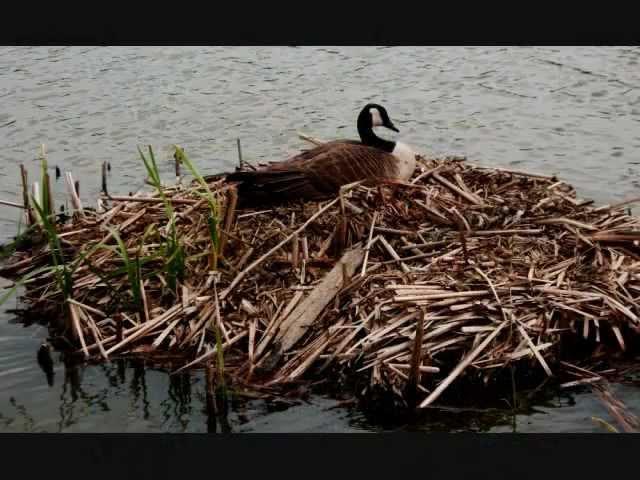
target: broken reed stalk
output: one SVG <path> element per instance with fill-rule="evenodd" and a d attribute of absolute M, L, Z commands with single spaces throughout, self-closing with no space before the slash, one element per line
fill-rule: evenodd
<path fill-rule="evenodd" d="M 300 255 L 299 250 L 300 242 L 299 235 L 296 233 L 292 239 L 291 260 L 292 266 L 295 272 L 298 268 L 300 259 Z M 292 212 L 291 217 L 290 228 L 295 228 L 295 212 Z"/>
<path fill-rule="evenodd" d="M 181 165 L 180 158 L 175 152 L 174 155 L 174 160 L 175 176 L 177 181 L 179 182 L 181 177 Z"/>
<path fill-rule="evenodd" d="M 412 349 L 410 369 L 405 395 L 410 408 L 416 408 L 420 382 L 420 368 L 422 365 L 422 352 L 423 336 L 425 316 L 425 312 L 421 309 L 416 321 L 416 331 Z"/>
<path fill-rule="evenodd" d="M 240 138 L 237 138 L 237 142 L 238 160 L 238 164 L 240 169 L 242 169 L 244 165 L 243 162 L 241 146 Z"/>
<path fill-rule="evenodd" d="M 71 200 L 72 205 L 74 210 L 78 211 L 82 216 L 84 213 L 81 200 L 80 199 L 78 191 L 79 187 L 74 182 L 71 172 L 65 172 L 65 182 L 67 187 L 67 191 Z"/>
<path fill-rule="evenodd" d="M 26 169 L 23 164 L 20 164 L 21 178 L 22 186 L 23 206 L 26 212 L 26 221 L 28 227 L 34 223 L 34 215 L 30 205 L 29 194 L 28 173 Z"/>
<path fill-rule="evenodd" d="M 50 216 L 55 212 L 55 208 L 54 203 L 51 187 L 50 177 L 47 171 L 44 175 L 44 179 L 43 186 L 46 185 L 46 189 L 43 190 L 44 195 L 46 195 L 46 208 L 45 213 Z"/>
<path fill-rule="evenodd" d="M 337 224 L 337 233 L 336 237 L 337 243 L 337 254 L 342 254 L 347 244 L 347 237 L 348 221 L 347 217 L 345 204 L 344 193 L 341 188 L 339 192 L 340 218 Z"/>
<path fill-rule="evenodd" d="M 367 266 L 370 250 L 372 245 L 372 239 L 373 233 L 377 219 L 378 213 L 377 211 L 374 211 L 372 218 L 367 242 L 365 250 L 365 256 L 362 267 L 361 273 L 361 277 L 365 277 Z"/>
<path fill-rule="evenodd" d="M 487 336 L 483 342 L 474 350 L 465 357 L 453 370 L 437 387 L 420 405 L 420 408 L 424 408 L 432 404 L 453 381 L 467 368 L 498 334 L 507 323 L 506 321 L 503 321 L 491 334 Z"/>
<path fill-rule="evenodd" d="M 222 232 L 220 237 L 219 256 L 224 258 L 224 252 L 226 245 L 228 241 L 228 236 L 232 229 L 233 225 L 235 221 L 236 213 L 237 202 L 238 198 L 237 190 L 235 187 L 229 190 L 228 199 L 229 197 L 229 203 L 225 211 L 224 228 Z"/>
<path fill-rule="evenodd" d="M 24 205 L 13 202 L 2 200 L 0 200 L 0 205 L 3 205 L 17 208 L 24 209 Z"/>

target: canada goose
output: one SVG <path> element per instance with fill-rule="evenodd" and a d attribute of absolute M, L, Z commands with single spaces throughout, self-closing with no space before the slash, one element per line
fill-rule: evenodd
<path fill-rule="evenodd" d="M 416 156 L 410 147 L 402 143 L 383 139 L 375 135 L 373 128 L 381 126 L 399 132 L 390 119 L 386 109 L 379 104 L 369 103 L 361 111 L 357 119 L 357 128 L 361 141 L 353 140 L 335 140 L 313 148 L 281 162 L 274 162 L 254 171 L 237 171 L 226 175 L 227 181 L 238 182 L 239 195 L 241 203 L 270 203 L 276 201 L 301 200 L 320 200 L 334 196 L 338 193 L 341 186 L 361 180 L 371 183 L 381 180 L 396 180 L 405 181 L 412 176 L 416 165 Z"/>

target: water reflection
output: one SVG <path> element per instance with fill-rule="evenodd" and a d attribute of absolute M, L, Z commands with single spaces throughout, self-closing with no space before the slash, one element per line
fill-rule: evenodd
<path fill-rule="evenodd" d="M 47 343 L 43 343 L 38 350 L 37 359 L 38 363 L 45 374 L 48 384 L 51 388 L 53 386 L 55 373 L 53 367 L 53 360 L 51 356 L 51 346 Z"/>
<path fill-rule="evenodd" d="M 364 414 L 355 403 L 337 402 L 326 397 L 311 396 L 308 401 L 285 405 L 281 402 L 271 402 L 245 398 L 230 391 L 232 402 L 225 416 L 219 396 L 210 395 L 205 373 L 197 371 L 170 375 L 147 366 L 141 361 L 115 360 L 108 364 L 96 365 L 79 364 L 62 358 L 55 364 L 58 381 L 51 386 L 39 369 L 36 384 L 48 386 L 36 396 L 13 395 L 0 402 L 0 430 L 28 432 L 53 431 L 60 432 L 83 431 L 150 431 L 220 433 L 256 431 L 386 431 L 459 432 L 602 431 L 602 427 L 592 422 L 589 417 L 597 416 L 615 425 L 614 421 L 593 395 L 586 393 L 579 396 L 551 391 L 544 386 L 516 392 L 514 397 L 482 406 L 472 399 L 465 400 L 470 405 L 430 408 L 402 421 L 377 418 Z"/>

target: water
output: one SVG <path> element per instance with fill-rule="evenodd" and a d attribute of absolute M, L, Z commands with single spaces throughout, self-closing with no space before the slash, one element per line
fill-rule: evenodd
<path fill-rule="evenodd" d="M 44 143 L 51 164 L 73 172 L 85 201 L 97 198 L 101 162 L 111 161 L 110 191 L 120 195 L 141 187 L 144 172 L 135 147 L 151 143 L 160 153 L 161 170 L 167 180 L 172 178 L 171 144 L 177 143 L 186 148 L 201 170 L 212 173 L 233 168 L 237 162 L 236 137 L 242 140 L 243 156 L 250 161 L 283 159 L 305 145 L 295 135 L 298 130 L 326 139 L 356 136 L 355 115 L 366 101 L 384 103 L 401 134 L 394 134 L 426 154 L 461 154 L 477 163 L 555 174 L 575 185 L 580 195 L 605 203 L 639 195 L 640 159 L 640 47 L 338 47 L 231 47 L 0 47 L 0 199 L 19 201 L 19 163 L 24 163 L 35 179 L 39 146 Z M 0 313 L 0 431 L 206 431 L 203 379 L 199 374 L 175 380 L 160 371 L 127 365 L 89 366 L 68 373 L 56 359 L 56 374 L 51 388 L 35 360 L 36 350 L 47 332 L 41 327 L 11 324 L 12 315 Z M 615 423 L 592 394 L 553 398 L 516 417 L 485 413 L 449 414 L 416 425 L 388 427 L 425 430 L 536 431 L 603 431 L 590 418 L 596 416 Z M 338 406 L 334 399 L 316 396 L 289 409 L 254 400 L 240 406 L 229 416 L 232 431 L 377 431 L 387 428 L 369 420 L 355 408 Z M 0 242 L 6 241 L 17 231 L 18 210 L 0 205 Z M 618 395 L 636 412 L 640 407 L 637 389 L 617 386 Z"/>

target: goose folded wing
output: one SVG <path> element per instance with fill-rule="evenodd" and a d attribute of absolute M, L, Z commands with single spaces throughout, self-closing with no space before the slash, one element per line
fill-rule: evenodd
<path fill-rule="evenodd" d="M 393 178 L 396 174 L 396 159 L 389 153 L 369 146 L 358 144 L 340 144 L 305 161 L 300 162 L 299 168 L 307 174 L 311 182 L 324 189 L 328 189 L 335 192 L 343 185 L 362 180 L 374 180 L 386 178 Z"/>

